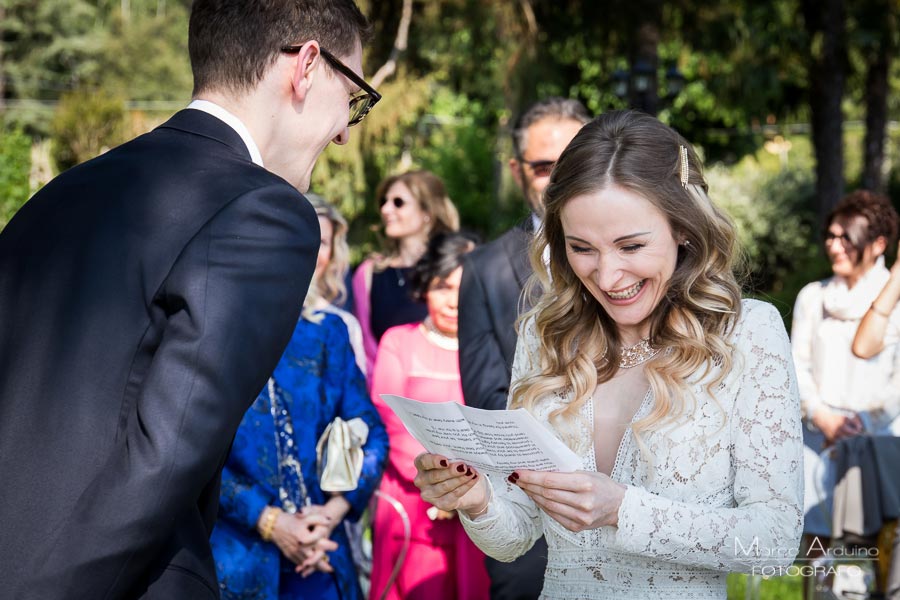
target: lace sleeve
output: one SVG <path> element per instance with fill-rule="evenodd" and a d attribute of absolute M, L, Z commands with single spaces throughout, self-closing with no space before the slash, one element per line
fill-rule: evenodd
<path fill-rule="evenodd" d="M 486 554 L 499 561 L 511 562 L 529 550 L 543 532 L 538 509 L 521 489 L 506 482 L 488 477 L 488 483 L 492 488 L 492 497 L 487 513 L 474 520 L 459 512 L 460 520 L 472 541 Z M 515 382 L 532 368 L 533 360 L 537 355 L 537 341 L 529 322 L 518 339 L 512 371 L 512 381 Z"/>
<path fill-rule="evenodd" d="M 684 564 L 729 571 L 749 571 L 755 567 L 790 565 L 797 553 L 802 526 L 803 469 L 799 399 L 788 339 L 779 315 L 771 305 L 758 302 L 746 302 L 743 326 L 736 336 L 736 368 L 741 369 L 736 387 L 737 395 L 729 421 L 734 507 L 719 509 L 668 499 L 637 487 L 629 487 L 620 509 L 616 543 L 630 552 Z"/>

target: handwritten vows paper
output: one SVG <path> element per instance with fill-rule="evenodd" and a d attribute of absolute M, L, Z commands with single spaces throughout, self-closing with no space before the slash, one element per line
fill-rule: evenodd
<path fill-rule="evenodd" d="M 505 477 L 517 469 L 571 472 L 583 468 L 581 459 L 524 409 L 508 410 L 487 410 L 468 407 L 454 402 L 426 403 L 394 395 L 382 394 L 382 398 L 405 425 L 410 434 L 430 452 L 443 455 L 453 460 L 463 461 L 481 471 Z"/>

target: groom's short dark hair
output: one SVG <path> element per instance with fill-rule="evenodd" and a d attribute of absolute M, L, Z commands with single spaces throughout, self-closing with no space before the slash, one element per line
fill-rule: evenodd
<path fill-rule="evenodd" d="M 283 46 L 301 44 L 315 39 L 324 48 L 339 57 L 350 55 L 357 41 L 364 43 L 369 36 L 370 25 L 353 0 L 194 0 L 189 25 L 189 51 L 194 80 L 194 93 L 215 89 L 243 91 L 253 88 L 278 57 Z"/>

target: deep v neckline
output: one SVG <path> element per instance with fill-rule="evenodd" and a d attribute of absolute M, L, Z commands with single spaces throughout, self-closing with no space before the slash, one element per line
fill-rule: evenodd
<path fill-rule="evenodd" d="M 618 445 L 612 468 L 608 476 L 613 480 L 618 481 L 618 477 L 621 466 L 621 462 L 625 453 L 626 447 L 630 445 L 633 424 L 643 417 L 650 405 L 652 400 L 652 388 L 648 386 L 648 388 L 641 403 L 629 422 L 623 433 Z M 589 463 L 590 471 L 599 473 L 597 465 L 595 442 L 594 437 L 596 430 L 594 404 L 594 398 L 592 397 L 590 402 L 586 403 L 590 412 L 588 419 L 591 425 L 591 440 L 589 456 Z"/>

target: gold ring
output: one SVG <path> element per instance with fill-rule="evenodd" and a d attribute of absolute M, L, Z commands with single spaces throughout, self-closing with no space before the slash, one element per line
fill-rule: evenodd
<path fill-rule="evenodd" d="M 322 560 L 322 561 L 326 563 L 330 563 L 330 559 L 328 555 L 326 554 L 324 554 Z"/>

